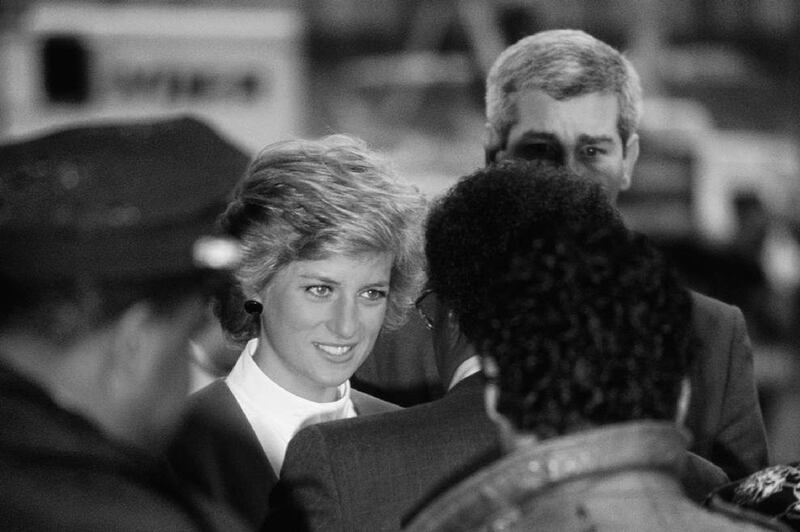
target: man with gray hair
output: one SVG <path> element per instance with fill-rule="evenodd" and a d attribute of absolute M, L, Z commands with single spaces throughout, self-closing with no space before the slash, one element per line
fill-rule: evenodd
<path fill-rule="evenodd" d="M 613 203 L 619 193 L 630 186 L 639 151 L 638 127 L 643 107 L 639 77 L 630 61 L 614 48 L 580 30 L 547 30 L 524 38 L 505 50 L 494 63 L 487 78 L 485 155 L 488 163 L 507 159 L 546 160 L 565 166 L 580 177 L 600 183 Z M 692 396 L 687 422 L 694 439 L 691 450 L 719 466 L 734 480 L 765 466 L 768 462 L 766 438 L 753 375 L 753 355 L 743 316 L 739 309 L 692 291 L 693 336 L 697 346 L 697 359 L 691 373 Z"/>
<path fill-rule="evenodd" d="M 643 111 L 642 94 L 639 78 L 631 62 L 610 46 L 581 31 L 575 30 L 553 30 L 541 32 L 523 39 L 505 50 L 495 62 L 487 78 L 486 95 L 487 134 L 485 144 L 487 162 L 510 158 L 533 160 L 545 159 L 566 166 L 579 175 L 599 182 L 613 201 L 618 193 L 630 186 L 633 169 L 639 154 L 638 125 Z"/>

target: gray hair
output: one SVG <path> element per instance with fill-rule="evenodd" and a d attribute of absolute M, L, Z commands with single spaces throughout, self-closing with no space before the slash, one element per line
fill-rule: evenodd
<path fill-rule="evenodd" d="M 497 59 L 491 68 L 487 78 L 486 99 L 486 115 L 488 124 L 505 144 L 509 131 L 516 119 L 515 94 L 523 90 L 541 90 L 554 99 L 561 100 L 596 92 L 608 92 L 616 95 L 619 105 L 619 112 L 617 128 L 624 147 L 630 136 L 636 132 L 642 113 L 642 91 L 639 77 L 630 61 L 609 45 L 580 30 L 559 29 L 544 31 L 525 37 L 506 49 Z"/>
<path fill-rule="evenodd" d="M 242 264 L 234 275 L 239 286 L 234 285 L 225 302 L 218 301 L 217 314 L 224 328 L 232 339 L 241 342 L 258 335 L 259 321 L 243 312 L 244 291 L 259 291 L 285 266 L 296 260 L 316 260 L 340 254 L 349 255 L 373 252 L 390 252 L 394 255 L 384 329 L 396 328 L 402 324 L 418 290 L 424 270 L 421 229 L 425 206 L 424 198 L 416 188 L 398 181 L 384 159 L 369 149 L 362 140 L 344 135 L 331 135 L 318 140 L 290 140 L 268 145 L 253 159 L 221 220 L 222 230 L 241 241 L 243 252 Z"/>

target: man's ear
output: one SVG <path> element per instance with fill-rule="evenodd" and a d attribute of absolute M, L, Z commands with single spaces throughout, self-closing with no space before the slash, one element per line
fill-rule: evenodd
<path fill-rule="evenodd" d="M 437 309 L 433 331 L 434 353 L 438 372 L 445 391 L 449 389 L 453 376 L 460 365 L 467 359 L 476 354 L 472 344 L 461 331 L 457 317 L 453 311 L 441 306 Z"/>
<path fill-rule="evenodd" d="M 483 371 L 486 381 L 484 400 L 485 407 L 487 414 L 490 419 L 495 420 L 500 415 L 497 411 L 497 403 L 499 395 L 498 382 L 499 371 L 495 359 L 490 356 L 482 356 L 481 358 Z"/>
<path fill-rule="evenodd" d="M 117 320 L 113 333 L 114 339 L 110 362 L 113 366 L 114 378 L 122 380 L 118 384 L 123 386 L 139 380 L 144 375 L 149 374 L 149 369 L 153 362 L 151 359 L 156 355 L 157 350 L 152 347 L 155 339 L 152 325 L 155 321 L 154 310 L 148 303 L 138 302 L 126 309 Z"/>
<path fill-rule="evenodd" d="M 631 134 L 626 143 L 625 150 L 625 156 L 623 160 L 623 179 L 618 190 L 626 190 L 630 188 L 632 181 L 632 177 L 635 165 L 638 160 L 640 151 L 638 134 L 635 133 Z"/>
<path fill-rule="evenodd" d="M 484 392 L 484 402 L 487 415 L 493 422 L 497 428 L 502 447 L 507 451 L 511 451 L 519 445 L 526 443 L 533 443 L 537 440 L 533 434 L 523 435 L 515 430 L 510 420 L 498 411 L 497 406 L 500 392 L 498 380 L 499 378 L 499 369 L 497 363 L 493 357 L 489 356 L 482 356 L 481 358 L 483 371 L 486 381 Z"/>
<path fill-rule="evenodd" d="M 691 398 L 691 383 L 688 376 L 682 379 L 681 383 L 681 387 L 676 409 L 675 422 L 680 426 L 684 426 L 688 414 L 688 410 Z"/>
<path fill-rule="evenodd" d="M 200 298 L 191 298 L 182 303 L 167 316 L 158 314 L 149 302 L 139 301 L 124 311 L 117 321 L 114 330 L 114 350 L 113 359 L 119 373 L 133 380 L 149 379 L 151 375 L 161 369 L 161 363 L 164 358 L 171 359 L 182 356 L 178 351 L 186 347 L 188 340 L 197 333 L 208 319 L 208 307 Z"/>
<path fill-rule="evenodd" d="M 503 148 L 503 142 L 500 134 L 493 126 L 488 123 L 486 123 L 484 127 L 484 141 L 483 139 L 485 158 L 485 164 L 488 165 L 498 161 L 499 155 Z"/>

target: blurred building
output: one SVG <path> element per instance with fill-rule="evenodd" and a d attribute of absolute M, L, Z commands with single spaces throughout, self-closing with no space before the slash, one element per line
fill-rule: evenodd
<path fill-rule="evenodd" d="M 631 190 L 620 196 L 620 206 L 630 223 L 653 237 L 677 260 L 693 287 L 743 308 L 756 347 L 756 367 L 776 460 L 800 459 L 800 399 L 791 395 L 800 365 L 800 336 L 796 332 L 800 309 L 800 246 L 800 12 L 798 0 L 364 0 L 96 0 L 74 4 L 60 1 L 2 0 L 0 14 L 0 138 L 69 121 L 157 113 L 190 112 L 202 115 L 251 149 L 285 136 L 342 132 L 361 136 L 390 154 L 400 171 L 432 196 L 483 163 L 483 82 L 488 66 L 504 46 L 538 30 L 561 27 L 581 28 L 625 51 L 641 73 L 647 95 L 641 134 L 641 155 Z"/>
<path fill-rule="evenodd" d="M 307 87 L 305 80 L 306 62 L 301 49 L 305 29 L 303 17 L 296 8 L 283 7 L 229 6 L 155 3 L 41 1 L 29 3 L 17 12 L 13 26 L 6 25 L 0 49 L 3 75 L 0 79 L 0 131 L 6 138 L 77 121 L 93 121 L 146 118 L 169 114 L 194 114 L 204 118 L 247 149 L 256 150 L 273 141 L 304 132 Z"/>

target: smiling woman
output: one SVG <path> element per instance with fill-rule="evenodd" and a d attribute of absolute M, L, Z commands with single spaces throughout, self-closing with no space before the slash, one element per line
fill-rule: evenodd
<path fill-rule="evenodd" d="M 338 399 L 340 386 L 350 377 L 367 357 L 383 324 L 387 304 L 393 255 L 388 252 L 366 253 L 362 256 L 335 256 L 321 260 L 292 262 L 274 276 L 258 297 L 269 302 L 260 318 L 263 328 L 253 359 L 266 375 L 285 389 L 301 397 L 318 402 L 330 402 Z"/>
<path fill-rule="evenodd" d="M 370 353 L 380 330 L 400 326 L 418 291 L 423 270 L 420 221 L 426 204 L 418 190 L 397 181 L 384 161 L 360 140 L 335 134 L 317 141 L 295 140 L 269 145 L 253 160 L 220 221 L 223 232 L 241 242 L 242 261 L 228 287 L 218 296 L 215 311 L 228 336 L 244 348 L 230 375 L 194 395 L 180 434 L 170 452 L 170 462 L 178 474 L 195 486 L 235 507 L 258 529 L 265 520 L 269 493 L 279 474 L 288 442 L 299 429 L 313 423 L 395 409 L 395 406 L 350 388 L 349 379 Z"/>

